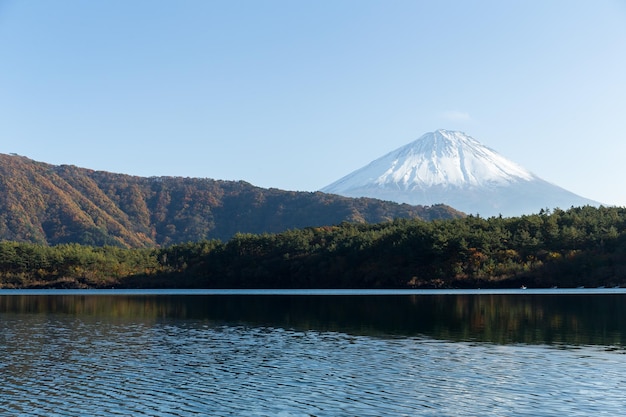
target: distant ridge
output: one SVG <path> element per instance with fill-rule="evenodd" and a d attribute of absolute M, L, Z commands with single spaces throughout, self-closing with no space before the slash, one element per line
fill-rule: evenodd
<path fill-rule="evenodd" d="M 225 181 L 197 178 L 167 177 L 154 177 L 148 178 L 98 171 L 66 165 L 57 166 L 31 160 L 21 156 L 0 154 L 0 239 L 44 244 L 77 243 L 95 245 L 111 245 L 127 247 L 149 247 L 209 239 L 229 240 L 236 233 L 271 233 L 304 227 L 334 225 L 344 221 L 376 223 L 397 218 L 420 218 L 427 220 L 463 216 L 458 211 L 443 206 L 427 207 L 393 203 L 366 198 L 355 199 L 321 193 L 298 192 L 259 188 L 242 181 Z"/>
<path fill-rule="evenodd" d="M 510 216 L 537 213 L 542 209 L 566 208 L 588 205 L 599 206 L 598 202 L 582 197 L 543 180 L 521 166 L 511 161 L 462 132 L 442 130 L 424 134 L 418 139 L 383 156 L 325 187 L 320 191 L 351 197 L 368 197 L 403 203 L 423 205 L 444 204 L 469 214 L 479 214 L 486 217 L 499 215 Z"/>

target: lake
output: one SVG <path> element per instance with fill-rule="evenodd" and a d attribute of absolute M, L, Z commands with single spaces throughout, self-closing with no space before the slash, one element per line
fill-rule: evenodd
<path fill-rule="evenodd" d="M 438 291 L 117 291 L 0 290 L 0 415 L 17 416 L 191 416 L 556 416 L 623 415 L 626 408 L 626 291 L 619 289 L 594 290 Z"/>

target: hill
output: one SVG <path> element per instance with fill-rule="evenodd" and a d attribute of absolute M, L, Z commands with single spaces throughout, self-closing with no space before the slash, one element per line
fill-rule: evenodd
<path fill-rule="evenodd" d="M 418 218 L 426 220 L 462 217 L 462 213 L 442 205 L 429 207 L 387 202 L 369 198 L 349 198 L 317 192 L 299 192 L 260 188 L 241 181 L 226 181 L 197 178 L 167 177 L 141 177 L 98 171 L 66 165 L 55 166 L 16 155 L 0 154 L 0 239 L 51 245 L 65 243 L 77 243 L 100 246 L 144 247 L 157 246 L 207 239 L 227 240 L 237 233 L 273 233 L 303 227 L 339 224 L 344 221 L 374 223 L 400 218 Z"/>

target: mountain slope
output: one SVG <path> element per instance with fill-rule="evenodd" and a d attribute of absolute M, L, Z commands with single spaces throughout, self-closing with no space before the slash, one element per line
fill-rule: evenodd
<path fill-rule="evenodd" d="M 351 197 L 368 197 L 411 204 L 445 204 L 467 213 L 477 213 L 484 216 L 493 216 L 501 214 L 507 216 L 536 213 L 543 208 L 568 208 L 572 206 L 597 205 L 601 203 L 584 198 L 543 180 L 520 166 L 481 144 L 471 137 L 461 132 L 439 130 L 424 135 L 415 141 L 397 149 L 325 187 L 320 191 Z"/>
<path fill-rule="evenodd" d="M 163 245 L 213 238 L 227 240 L 237 232 L 248 233 L 281 232 L 288 229 L 337 224 L 343 221 L 379 222 L 396 218 L 422 218 L 426 220 L 462 216 L 459 212 L 444 206 L 426 207 L 392 203 L 366 198 L 354 199 L 321 193 L 295 192 L 255 187 L 245 182 L 223 181 L 196 178 L 164 177 L 146 178 L 86 169 L 68 165 L 56 166 L 31 160 L 22 156 L 0 154 L 0 239 L 50 244 L 75 242 L 96 245 L 112 245 L 132 247 Z"/>

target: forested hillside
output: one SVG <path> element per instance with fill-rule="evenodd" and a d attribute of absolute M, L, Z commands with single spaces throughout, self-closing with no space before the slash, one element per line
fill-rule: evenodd
<path fill-rule="evenodd" d="M 378 224 L 344 223 L 335 226 L 313 227 L 273 234 L 238 234 L 228 241 L 200 241 L 152 249 L 124 249 L 112 247 L 93 247 L 68 244 L 53 247 L 11 242 L 0 242 L 0 286 L 12 288 L 40 287 L 105 288 L 431 288 L 519 288 L 522 284 L 531 287 L 626 286 L 626 208 L 586 207 L 565 210 L 544 211 L 536 215 L 508 218 L 496 217 L 485 219 L 474 216 L 449 220 L 424 221 L 416 219 L 399 219 Z"/>
<path fill-rule="evenodd" d="M 0 154 L 0 240 L 26 242 L 48 245 L 75 243 L 98 246 L 143 247 L 165 246 L 178 243 L 211 239 L 227 240 L 237 233 L 274 233 L 297 228 L 337 224 L 343 221 L 376 223 L 397 218 L 419 218 L 427 220 L 459 217 L 463 214 L 446 206 L 413 206 L 363 198 L 355 199 L 321 193 L 284 191 L 276 189 L 264 189 L 242 182 L 176 177 L 139 177 L 92 170 L 65 165 L 57 166 L 31 160 L 21 156 Z"/>

